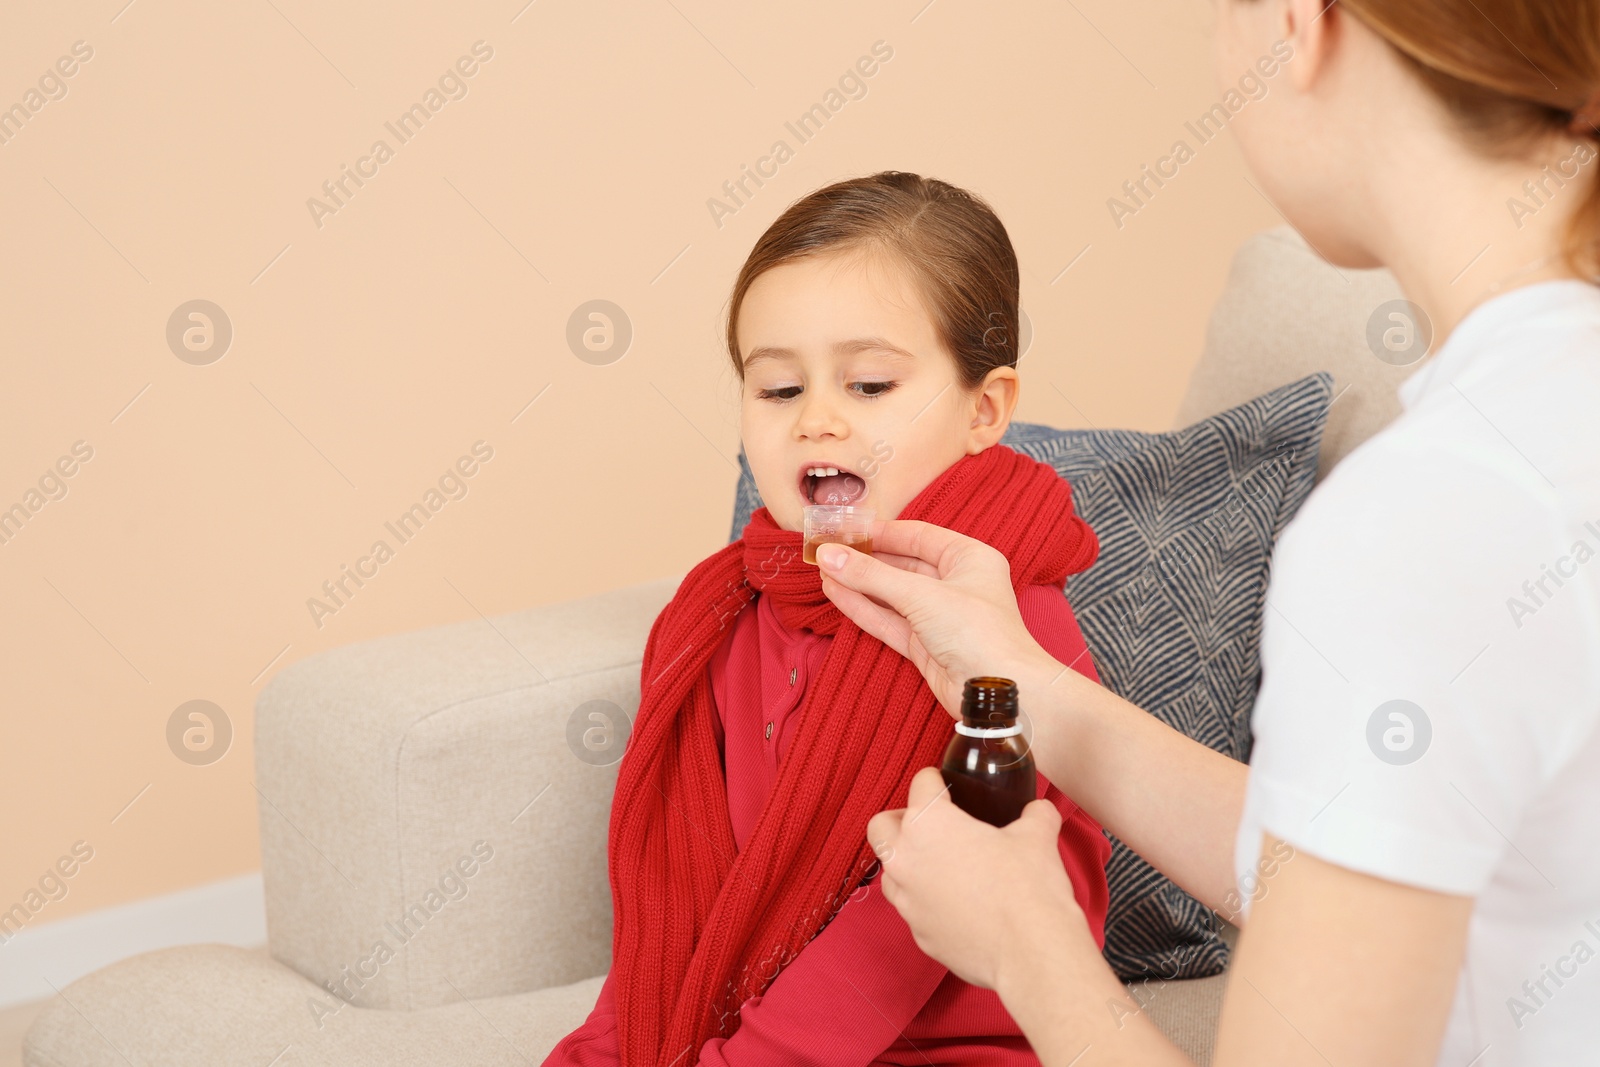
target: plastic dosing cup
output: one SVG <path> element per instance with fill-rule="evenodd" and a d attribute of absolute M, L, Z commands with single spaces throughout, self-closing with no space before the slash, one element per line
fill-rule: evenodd
<path fill-rule="evenodd" d="M 875 516 L 875 510 L 870 507 L 847 505 L 811 505 L 804 507 L 803 562 L 817 564 L 816 550 L 818 545 L 825 543 L 840 543 L 869 554 L 872 550 L 871 524 Z"/>

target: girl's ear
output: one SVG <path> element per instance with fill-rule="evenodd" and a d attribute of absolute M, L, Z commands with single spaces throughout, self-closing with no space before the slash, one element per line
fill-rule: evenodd
<path fill-rule="evenodd" d="M 1020 381 L 1016 368 L 1009 366 L 991 368 L 972 396 L 973 409 L 968 451 L 974 453 L 983 451 L 1000 440 L 1008 427 L 1019 398 Z"/>

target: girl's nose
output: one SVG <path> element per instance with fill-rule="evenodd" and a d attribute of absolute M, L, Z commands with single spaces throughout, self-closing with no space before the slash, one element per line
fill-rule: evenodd
<path fill-rule="evenodd" d="M 843 405 L 838 399 L 824 395 L 824 390 L 809 389 L 801 396 L 796 425 L 796 434 L 808 438 L 815 438 L 827 435 L 838 437 L 848 436 L 848 427 L 843 414 Z"/>

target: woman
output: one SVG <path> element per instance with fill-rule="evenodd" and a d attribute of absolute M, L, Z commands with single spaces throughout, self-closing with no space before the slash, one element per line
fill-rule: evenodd
<path fill-rule="evenodd" d="M 1042 654 L 1019 621 L 1002 560 L 988 546 L 920 522 L 878 523 L 875 559 L 835 545 L 820 551 L 825 591 L 860 627 L 911 657 L 952 714 L 966 676 L 998 673 L 1018 679 L 1041 770 L 1171 879 L 1242 928 L 1220 1019 L 1215 1064 L 1522 1065 L 1600 1063 L 1600 561 L 1600 389 L 1600 200 L 1594 143 L 1600 116 L 1600 2 L 1581 0 L 1218 0 L 1217 57 L 1225 83 L 1286 40 L 1294 52 L 1270 94 L 1231 122 L 1262 188 L 1314 247 L 1338 267 L 1387 266 L 1432 322 L 1435 351 L 1401 387 L 1402 416 L 1347 457 L 1318 487 L 1278 542 L 1267 600 L 1252 760 L 1247 769 L 1193 742 Z M 875 816 L 868 834 L 884 863 L 884 888 L 925 950 L 971 982 L 995 988 L 1047 1064 L 1185 1063 L 1100 960 L 1050 848 L 1056 815 L 1037 802 L 1004 831 L 979 824 L 953 807 L 934 768 L 918 772 L 905 809 Z M 1008 909 L 974 910 L 971 899 L 1008 899 Z"/>

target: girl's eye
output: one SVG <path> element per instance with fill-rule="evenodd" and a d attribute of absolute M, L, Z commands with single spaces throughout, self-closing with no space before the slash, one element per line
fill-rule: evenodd
<path fill-rule="evenodd" d="M 884 395 L 897 386 L 898 382 L 886 381 L 852 383 L 852 387 L 861 387 L 857 396 L 872 398 Z M 785 401 L 792 399 L 802 391 L 801 386 L 788 386 L 775 389 L 758 389 L 757 394 L 758 399 Z"/>

